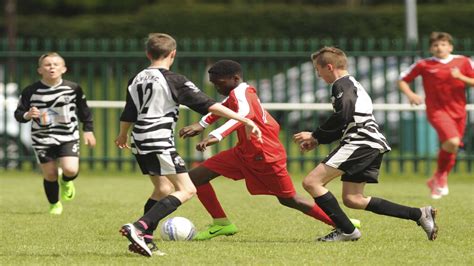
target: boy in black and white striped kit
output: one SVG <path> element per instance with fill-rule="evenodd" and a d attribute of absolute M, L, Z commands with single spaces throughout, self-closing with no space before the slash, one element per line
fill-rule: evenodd
<path fill-rule="evenodd" d="M 334 112 L 325 123 L 312 132 L 301 132 L 294 135 L 294 141 L 299 144 L 302 151 L 308 151 L 314 149 L 320 144 L 327 144 L 340 139 L 339 145 L 315 168 L 303 179 L 303 186 L 311 195 L 324 212 L 337 224 L 335 230 L 323 237 L 318 238 L 318 241 L 349 241 L 358 240 L 361 236 L 360 231 L 352 224 L 347 216 L 342 210 L 334 196 L 325 186 L 336 177 L 340 176 L 343 183 L 342 199 L 345 205 L 350 208 L 367 210 L 375 213 L 414 221 L 421 225 L 430 240 L 436 240 L 438 228 L 435 222 L 436 210 L 430 206 L 419 208 L 414 208 L 401 205 L 380 198 L 364 196 L 364 188 L 366 183 L 378 183 L 379 170 L 384 153 L 389 152 L 390 148 L 385 138 L 380 132 L 372 112 L 373 108 L 371 99 L 360 83 L 347 72 L 347 57 L 342 50 L 332 47 L 325 47 L 311 56 L 316 71 L 320 77 L 332 87 L 332 94 L 331 99 Z"/>
<path fill-rule="evenodd" d="M 120 148 L 128 148 L 128 133 L 131 127 L 131 149 L 144 175 L 149 175 L 154 186 L 154 190 L 151 196 L 145 204 L 143 216 L 134 222 L 123 225 L 120 232 L 130 240 L 129 250 L 144 256 L 163 255 L 153 242 L 153 233 L 156 229 L 160 220 L 175 211 L 180 205 L 193 197 L 197 191 L 189 176 L 184 161 L 177 152 L 175 146 L 174 132 L 179 115 L 179 105 L 182 104 L 203 115 L 211 112 L 219 116 L 237 120 L 246 125 L 247 133 L 256 135 L 261 143 L 261 131 L 252 120 L 243 117 L 218 103 L 202 92 L 189 80 L 184 76 L 170 71 L 176 55 L 176 41 L 170 35 L 162 33 L 151 33 L 146 42 L 146 55 L 150 62 L 150 66 L 140 72 L 131 79 L 127 87 L 127 94 L 126 105 L 120 118 L 120 131 L 114 143 Z"/>
<path fill-rule="evenodd" d="M 14 115 L 17 121 L 24 123 L 31 121 L 33 147 L 44 178 L 44 187 L 47 198 L 50 204 L 50 213 L 58 215 L 62 213 L 63 208 L 59 198 L 59 187 L 61 187 L 61 198 L 66 201 L 72 200 L 75 196 L 75 188 L 72 181 L 78 176 L 79 168 L 79 121 L 83 123 L 83 138 L 86 145 L 94 147 L 96 142 L 93 132 L 93 122 L 92 115 L 81 87 L 76 83 L 61 78 L 67 69 L 64 60 L 58 53 L 50 52 L 41 56 L 38 61 L 38 73 L 42 76 L 41 80 L 26 87 L 22 92 Z M 62 176 L 58 182 L 58 169 L 57 158 L 62 170 Z"/>

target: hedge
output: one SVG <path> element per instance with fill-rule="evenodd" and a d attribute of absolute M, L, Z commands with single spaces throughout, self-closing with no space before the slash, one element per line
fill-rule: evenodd
<path fill-rule="evenodd" d="M 205 38 L 336 38 L 344 37 L 373 38 L 399 38 L 405 35 L 404 6 L 383 6 L 356 8 L 305 6 L 271 5 L 232 6 L 219 4 L 213 5 L 202 5 L 153 5 L 142 8 L 133 14 L 121 15 L 82 15 L 70 17 L 53 17 L 46 15 L 24 16 L 18 16 L 18 36 L 23 37 L 100 38 L 137 38 L 144 37 L 149 32 L 167 32 L 176 37 Z M 419 5 L 418 10 L 418 22 L 420 35 L 424 36 L 433 31 L 447 31 L 459 38 L 471 37 L 474 24 L 472 17 L 474 13 L 474 5 Z M 4 19 L 1 21 L 0 28 L 5 31 Z"/>

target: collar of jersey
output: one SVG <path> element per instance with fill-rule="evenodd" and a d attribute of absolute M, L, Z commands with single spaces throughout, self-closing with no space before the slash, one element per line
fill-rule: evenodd
<path fill-rule="evenodd" d="M 49 88 L 53 88 L 57 87 L 63 83 L 63 81 L 61 78 L 58 83 L 53 85 L 54 86 L 51 86 L 42 82 L 42 80 L 40 80 L 41 84 L 42 84 L 49 87 Z"/>
<path fill-rule="evenodd" d="M 439 62 L 443 64 L 447 64 L 448 63 L 454 59 L 454 55 L 450 54 L 447 58 L 443 59 L 438 58 L 436 57 L 432 57 L 433 60 Z"/>

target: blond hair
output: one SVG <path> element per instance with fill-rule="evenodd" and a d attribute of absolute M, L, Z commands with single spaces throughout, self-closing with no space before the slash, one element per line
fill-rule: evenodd
<path fill-rule="evenodd" d="M 347 57 L 344 52 L 340 49 L 333 47 L 324 47 L 319 50 L 311 55 L 312 62 L 323 67 L 329 64 L 333 65 L 335 68 L 340 69 L 347 69 Z"/>
<path fill-rule="evenodd" d="M 167 57 L 177 47 L 175 39 L 169 35 L 164 33 L 150 33 L 146 42 L 146 50 L 148 54 L 150 54 L 153 59 L 158 59 Z"/>
<path fill-rule="evenodd" d="M 432 32 L 429 39 L 429 43 L 431 46 L 434 42 L 439 41 L 448 41 L 451 45 L 453 44 L 453 40 L 452 36 L 448 33 L 444 32 Z"/>
<path fill-rule="evenodd" d="M 56 52 L 48 52 L 46 53 L 41 55 L 38 60 L 38 67 L 41 67 L 43 62 L 46 57 L 57 57 L 61 58 L 65 65 L 65 61 L 63 57 Z"/>

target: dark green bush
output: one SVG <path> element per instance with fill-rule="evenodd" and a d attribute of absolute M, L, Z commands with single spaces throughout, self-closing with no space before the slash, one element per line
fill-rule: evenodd
<path fill-rule="evenodd" d="M 366 38 L 372 37 L 403 38 L 405 34 L 404 7 L 399 5 L 355 8 L 337 7 L 322 7 L 298 5 L 266 5 L 236 6 L 216 4 L 212 5 L 152 5 L 144 7 L 132 14 L 121 15 L 81 15 L 69 17 L 53 17 L 45 15 L 38 15 L 18 16 L 18 33 L 19 37 L 106 38 L 142 38 L 149 32 L 167 32 L 178 38 L 186 37 L 195 38 L 199 37 L 206 38 L 214 37 L 219 38 L 336 38 L 344 37 L 349 38 L 353 37 Z M 419 32 L 422 37 L 435 30 L 448 31 L 458 38 L 471 37 L 474 24 L 472 17 L 474 13 L 474 5 L 418 5 Z M 2 19 L 0 27 L 3 31 L 5 27 Z"/>

